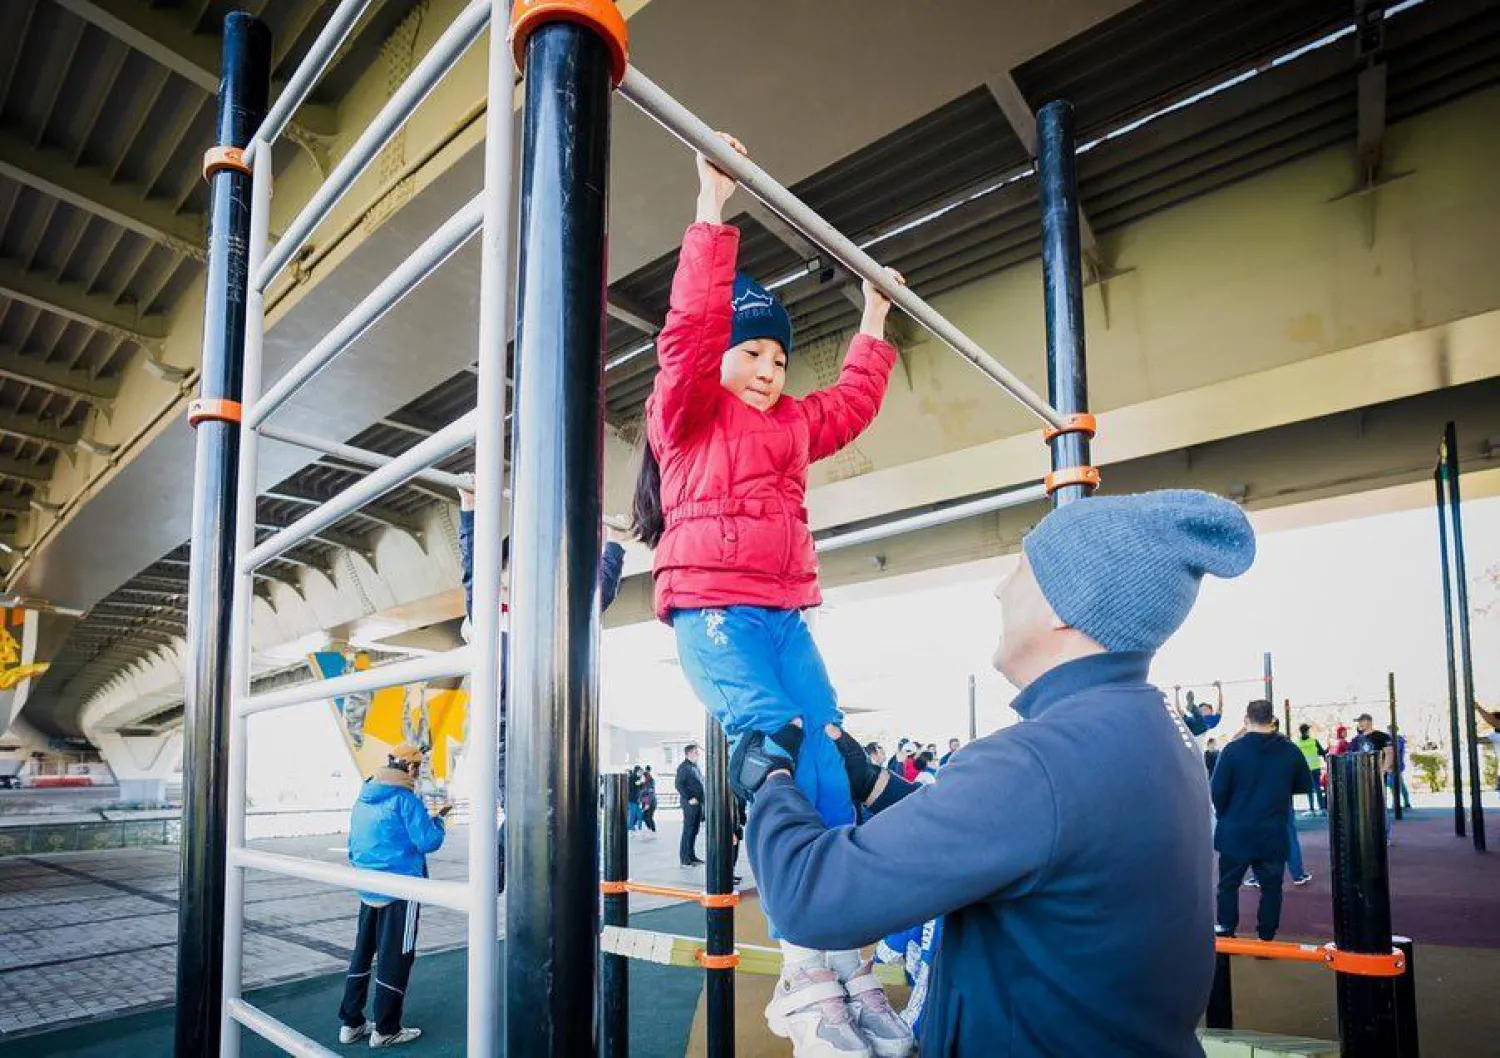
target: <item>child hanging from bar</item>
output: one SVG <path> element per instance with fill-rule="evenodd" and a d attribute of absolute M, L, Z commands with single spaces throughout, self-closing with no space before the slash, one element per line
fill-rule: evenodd
<path fill-rule="evenodd" d="M 898 352 L 883 338 L 890 301 L 869 283 L 864 284 L 864 313 L 836 384 L 802 399 L 782 395 L 792 347 L 790 315 L 769 291 L 735 270 L 739 231 L 722 223 L 723 207 L 735 189 L 735 181 L 699 156 L 697 216 L 683 239 L 665 327 L 656 340 L 660 369 L 646 407 L 647 441 L 634 501 L 634 532 L 655 549 L 655 609 L 675 631 L 680 662 L 694 691 L 736 746 L 748 731 L 771 733 L 800 718 L 805 734 L 795 778 L 829 825 L 854 824 L 855 812 L 846 775 L 823 725 L 842 722 L 837 697 L 802 611 L 820 604 L 815 551 L 804 504 L 809 464 L 837 453 L 867 429 L 881 406 Z M 908 1054 L 913 1038 L 857 949 L 823 953 L 781 940 L 785 966 L 766 1014 L 772 1032 L 792 1040 L 797 1058 L 849 1058 Z M 743 147 L 726 135 L 724 140 L 743 155 Z"/>

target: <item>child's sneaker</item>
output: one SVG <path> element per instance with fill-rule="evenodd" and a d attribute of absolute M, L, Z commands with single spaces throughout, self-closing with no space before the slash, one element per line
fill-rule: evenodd
<path fill-rule="evenodd" d="M 796 968 L 780 978 L 766 1013 L 768 1025 L 773 1034 L 792 1041 L 794 1058 L 871 1058 L 871 1053 L 852 1021 L 845 990 L 834 971 L 824 968 Z"/>
<path fill-rule="evenodd" d="M 373 1022 L 367 1021 L 356 1027 L 341 1026 L 339 1036 L 339 1043 L 346 1045 L 356 1043 L 367 1038 L 373 1031 Z"/>
<path fill-rule="evenodd" d="M 845 984 L 849 999 L 847 1005 L 854 1023 L 876 1058 L 907 1058 L 914 1045 L 914 1038 L 910 1028 L 892 1007 L 881 983 L 872 973 L 872 961 L 866 961 Z"/>

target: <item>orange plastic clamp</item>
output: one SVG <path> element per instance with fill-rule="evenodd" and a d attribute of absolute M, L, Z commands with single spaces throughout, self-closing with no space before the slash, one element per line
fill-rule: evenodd
<path fill-rule="evenodd" d="M 217 421 L 237 424 L 242 422 L 242 406 L 238 401 L 200 398 L 190 402 L 188 409 L 188 422 L 191 427 L 197 427 L 202 421 Z"/>
<path fill-rule="evenodd" d="M 564 21 L 582 25 L 593 30 L 602 37 L 610 53 L 613 84 L 618 86 L 624 78 L 628 64 L 628 33 L 625 20 L 612 0 L 516 0 L 512 7 L 510 35 L 518 71 L 524 69 L 524 58 L 527 39 L 536 28 L 549 22 Z"/>
<path fill-rule="evenodd" d="M 1061 488 L 1073 485 L 1083 485 L 1091 489 L 1097 489 L 1101 482 L 1101 475 L 1097 468 L 1090 466 L 1075 466 L 1047 474 L 1044 480 L 1046 492 L 1049 496 Z"/>
<path fill-rule="evenodd" d="M 211 179 L 214 174 L 221 170 L 228 169 L 247 175 L 251 174 L 251 167 L 246 163 L 243 149 L 231 146 L 213 146 L 204 153 L 202 173 L 205 180 Z"/>
<path fill-rule="evenodd" d="M 629 893 L 629 887 L 628 882 L 620 881 L 603 880 L 600 885 L 601 893 L 608 895 L 620 895 Z"/>
<path fill-rule="evenodd" d="M 1064 417 L 1064 425 L 1056 427 L 1049 426 L 1043 430 L 1044 441 L 1049 442 L 1059 436 L 1074 433 L 1081 433 L 1092 439 L 1097 433 L 1097 421 L 1095 416 L 1089 413 L 1078 413 Z"/>
<path fill-rule="evenodd" d="M 703 907 L 716 909 L 727 908 L 732 908 L 738 905 L 740 898 L 737 892 L 722 894 L 712 894 L 706 893 L 701 896 L 698 901 Z"/>
<path fill-rule="evenodd" d="M 699 948 L 696 953 L 696 959 L 703 968 L 709 970 L 731 970 L 739 967 L 740 959 L 738 953 L 732 953 L 725 955 L 712 955 Z"/>
<path fill-rule="evenodd" d="M 1334 971 L 1351 975 L 1377 977 L 1400 977 L 1405 971 L 1404 953 L 1394 948 L 1389 954 L 1362 953 L 1340 950 L 1330 943 L 1325 948 L 1327 965 Z"/>

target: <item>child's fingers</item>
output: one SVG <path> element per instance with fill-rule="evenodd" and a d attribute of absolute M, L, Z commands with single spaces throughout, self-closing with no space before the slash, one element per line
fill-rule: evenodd
<path fill-rule="evenodd" d="M 749 155 L 743 144 L 730 134 L 723 132 L 719 132 L 718 136 L 727 144 L 738 153 L 745 156 Z"/>

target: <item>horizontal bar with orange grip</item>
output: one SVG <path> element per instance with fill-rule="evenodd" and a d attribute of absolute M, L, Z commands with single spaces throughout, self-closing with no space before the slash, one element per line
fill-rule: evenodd
<path fill-rule="evenodd" d="M 1319 963 L 1336 972 L 1359 976 L 1391 977 L 1402 976 L 1406 967 L 1404 953 L 1394 947 L 1389 954 L 1361 953 L 1340 950 L 1331 942 L 1320 945 L 1258 940 L 1246 938 L 1216 937 L 1216 950 L 1218 954 L 1256 957 L 1265 959 Z"/>
<path fill-rule="evenodd" d="M 678 898 L 695 902 L 706 908 L 733 908 L 741 901 L 738 892 L 722 894 L 711 894 L 690 889 L 632 881 L 605 881 L 600 883 L 601 892 L 607 895 L 616 895 L 630 893 Z"/>

